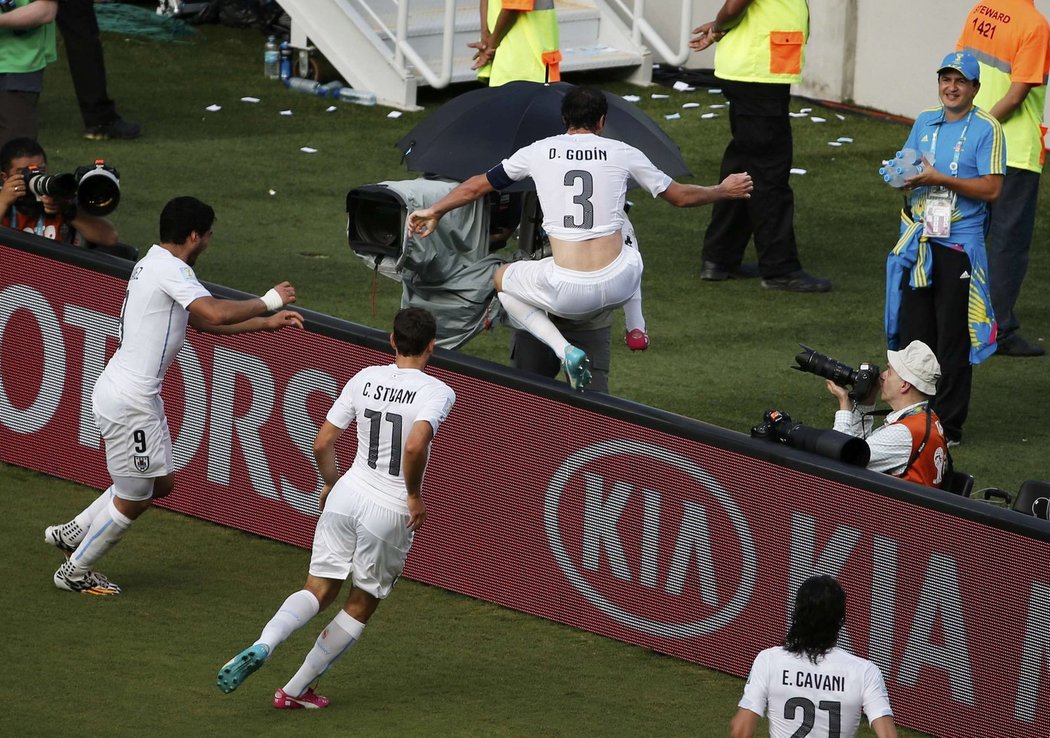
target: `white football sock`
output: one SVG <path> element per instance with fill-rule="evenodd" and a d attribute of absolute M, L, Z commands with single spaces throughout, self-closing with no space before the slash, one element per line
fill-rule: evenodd
<path fill-rule="evenodd" d="M 550 347 L 555 353 L 560 361 L 564 360 L 566 349 L 571 345 L 565 338 L 543 310 L 527 303 L 520 299 L 504 292 L 499 292 L 498 297 L 506 312 L 538 339 Z"/>
<path fill-rule="evenodd" d="M 328 626 L 322 631 L 301 667 L 283 689 L 286 694 L 295 697 L 301 696 L 311 684 L 327 671 L 361 636 L 365 627 L 364 623 L 359 622 L 341 609 Z"/>
<path fill-rule="evenodd" d="M 87 572 L 111 548 L 120 540 L 133 521 L 118 511 L 111 498 L 106 505 L 99 511 L 91 522 L 80 544 L 70 558 L 70 562 L 79 573 Z"/>
<path fill-rule="evenodd" d="M 309 591 L 304 589 L 294 593 L 287 598 L 264 628 L 259 638 L 255 643 L 265 645 L 270 653 L 293 633 L 308 622 L 319 610 L 319 603 L 315 595 Z"/>
<path fill-rule="evenodd" d="M 642 310 L 642 303 L 641 288 L 639 287 L 628 301 L 623 307 L 625 318 L 626 330 L 629 332 L 634 329 L 638 329 L 644 332 L 646 325 Z"/>
<path fill-rule="evenodd" d="M 113 495 L 114 485 L 111 486 L 95 498 L 91 504 L 70 521 L 61 526 L 59 530 L 61 538 L 75 548 L 80 544 L 92 520 L 109 502 Z"/>

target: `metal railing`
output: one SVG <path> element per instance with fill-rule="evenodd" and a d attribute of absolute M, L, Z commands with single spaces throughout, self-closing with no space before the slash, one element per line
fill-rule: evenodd
<path fill-rule="evenodd" d="M 679 35 L 677 41 L 677 51 L 672 49 L 660 34 L 645 18 L 646 0 L 634 0 L 631 8 L 624 0 L 601 0 L 606 6 L 615 6 L 629 23 L 634 43 L 640 45 L 643 38 L 668 64 L 679 65 L 685 62 L 690 53 L 689 42 L 692 25 L 692 0 L 680 0 Z M 660 0 L 662 5 L 670 5 L 669 0 Z"/>
<path fill-rule="evenodd" d="M 421 57 L 412 45 L 408 37 L 408 25 L 410 0 L 390 0 L 397 7 L 396 30 L 391 30 L 366 0 L 357 0 L 359 7 L 394 44 L 393 63 L 397 69 L 407 72 L 406 59 L 425 79 L 431 87 L 438 89 L 446 87 L 452 79 L 453 65 L 453 49 L 455 30 L 456 0 L 446 0 L 443 15 L 441 70 L 439 74 Z"/>

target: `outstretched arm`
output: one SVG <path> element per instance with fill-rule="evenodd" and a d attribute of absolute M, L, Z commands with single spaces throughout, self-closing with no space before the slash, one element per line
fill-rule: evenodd
<path fill-rule="evenodd" d="M 699 185 L 683 184 L 673 181 L 667 189 L 660 193 L 660 197 L 677 207 L 694 207 L 708 204 L 725 199 L 748 199 L 753 188 L 753 184 L 750 175 L 746 173 L 729 174 L 719 185 L 709 187 Z"/>
<path fill-rule="evenodd" d="M 302 318 L 296 313 L 280 318 L 281 326 L 267 320 L 240 325 L 268 311 L 277 310 L 285 305 L 293 303 L 296 299 L 294 287 L 288 282 L 282 282 L 274 287 L 262 297 L 243 300 L 229 300 L 219 299 L 209 296 L 196 299 L 188 307 L 190 324 L 197 330 L 215 333 L 238 333 L 253 330 L 277 330 L 289 321 L 302 325 Z"/>
<path fill-rule="evenodd" d="M 441 217 L 449 211 L 470 203 L 486 195 L 494 190 L 486 174 L 480 174 L 472 177 L 459 185 L 429 208 L 414 211 L 408 216 L 407 225 L 408 233 L 423 237 L 427 237 L 435 231 Z"/>
<path fill-rule="evenodd" d="M 195 329 L 204 332 L 222 335 L 233 335 L 242 333 L 263 331 L 274 332 L 287 327 L 303 328 L 303 317 L 297 312 L 290 310 L 282 310 L 269 316 L 261 317 L 254 317 L 237 323 L 226 325 L 209 323 L 199 318 L 195 318 L 191 312 L 190 323 Z"/>

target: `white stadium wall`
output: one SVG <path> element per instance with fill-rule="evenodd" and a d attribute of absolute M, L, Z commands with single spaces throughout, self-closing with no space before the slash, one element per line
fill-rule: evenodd
<path fill-rule="evenodd" d="M 811 34 L 803 80 L 793 91 L 798 95 L 841 102 L 847 102 L 911 118 L 924 108 L 936 104 L 934 69 L 946 53 L 953 49 L 967 13 L 974 4 L 971 0 L 810 0 Z M 676 38 L 678 0 L 651 0 L 647 5 L 646 19 L 666 38 Z M 712 19 L 722 4 L 721 0 L 693 0 L 693 17 L 697 25 Z M 714 51 L 690 54 L 683 66 L 696 69 L 714 67 Z M 1050 0 L 1035 0 L 1035 6 L 1050 18 Z"/>

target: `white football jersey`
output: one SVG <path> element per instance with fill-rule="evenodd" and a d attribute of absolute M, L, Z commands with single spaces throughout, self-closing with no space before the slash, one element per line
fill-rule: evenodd
<path fill-rule="evenodd" d="M 853 738 L 858 728 L 862 711 L 869 722 L 883 716 L 893 716 L 881 671 L 875 664 L 836 647 L 814 665 L 808 658 L 791 653 L 780 647 L 763 650 L 755 659 L 739 705 L 759 715 L 768 714 L 770 738 L 790 738 L 803 735 L 812 738 Z"/>
<path fill-rule="evenodd" d="M 189 316 L 187 306 L 198 298 L 210 296 L 208 290 L 199 282 L 190 266 L 160 246 L 154 244 L 143 259 L 136 263 L 130 276 L 120 316 L 119 347 L 104 371 L 121 387 L 129 387 L 144 394 L 158 394 L 167 369 L 184 344 Z"/>
<path fill-rule="evenodd" d="M 356 419 L 358 444 L 354 462 L 344 477 L 351 484 L 336 486 L 326 502 L 325 511 L 348 513 L 348 503 L 342 492 L 363 489 L 370 490 L 377 501 L 400 510 L 405 508 L 407 495 L 403 470 L 403 448 L 414 423 L 421 421 L 429 422 L 436 433 L 441 424 L 447 417 L 455 401 L 454 391 L 441 381 L 415 369 L 403 369 L 393 364 L 364 368 L 347 383 L 327 415 L 327 421 L 344 430 Z"/>
<path fill-rule="evenodd" d="M 565 241 L 583 241 L 620 231 L 625 219 L 624 208 L 625 195 L 631 180 L 656 197 L 670 186 L 672 179 L 654 166 L 641 151 L 623 142 L 589 134 L 563 134 L 538 141 L 517 151 L 501 165 L 507 176 L 514 182 L 532 176 L 544 216 L 543 226 L 549 235 Z"/>

